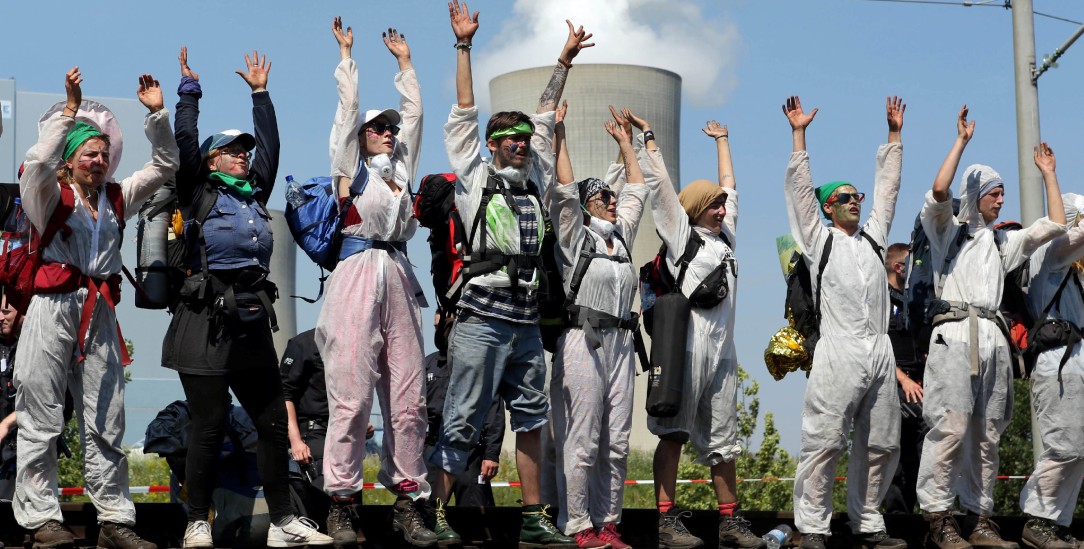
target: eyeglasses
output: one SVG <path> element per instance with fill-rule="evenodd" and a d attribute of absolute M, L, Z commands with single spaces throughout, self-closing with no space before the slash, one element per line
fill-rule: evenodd
<path fill-rule="evenodd" d="M 241 160 L 250 161 L 252 157 L 252 152 L 238 149 L 234 150 L 220 150 L 219 153 L 220 156 L 227 156 L 235 158 Z"/>
<path fill-rule="evenodd" d="M 610 201 L 617 196 L 617 193 L 611 190 L 603 189 L 598 192 L 591 200 L 597 200 L 605 204 L 609 204 Z"/>
<path fill-rule="evenodd" d="M 860 204 L 865 200 L 865 193 L 844 193 L 840 192 L 827 201 L 830 203 L 837 203 L 841 205 L 845 205 L 851 203 L 852 200 Z"/>
<path fill-rule="evenodd" d="M 389 131 L 393 136 L 397 136 L 400 130 L 399 126 L 396 125 L 386 124 L 379 122 L 372 122 L 366 127 L 367 131 L 370 131 L 377 135 L 382 135 L 385 131 Z"/>

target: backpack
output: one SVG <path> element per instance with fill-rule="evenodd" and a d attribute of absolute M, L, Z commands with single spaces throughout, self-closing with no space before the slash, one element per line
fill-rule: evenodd
<path fill-rule="evenodd" d="M 462 220 L 455 205 L 455 192 L 456 176 L 451 173 L 425 175 L 422 179 L 413 200 L 414 217 L 418 220 L 420 225 L 430 230 L 428 241 L 431 253 L 431 272 L 433 285 L 438 302 L 438 313 L 450 312 L 456 309 L 461 287 L 460 274 L 464 266 L 463 252 L 466 247 Z"/>
<path fill-rule="evenodd" d="M 999 308 L 1003 316 L 1008 323 L 1010 346 L 1018 359 L 1024 356 L 1029 346 L 1028 335 L 1031 330 L 1036 327 L 1037 321 L 1027 308 L 1027 294 L 1030 284 L 1030 260 L 1026 259 L 1023 263 L 1006 274 L 1001 301 Z M 1015 221 L 1007 221 L 995 225 L 995 230 L 1002 233 L 1023 229 L 1022 224 Z M 1014 368 L 1014 375 L 1018 378 L 1027 378 L 1030 374 L 1030 367 Z M 995 234 L 995 243 L 1000 253 L 1002 244 L 999 232 Z"/>
<path fill-rule="evenodd" d="M 674 292 L 680 292 L 680 287 L 666 264 L 667 247 L 664 243 L 655 257 L 640 268 L 639 273 L 641 301 L 641 316 L 644 328 L 648 335 L 652 337 L 654 314 L 654 303 L 658 297 Z M 683 280 L 686 271 L 690 263 L 704 243 L 702 238 L 694 231 L 690 231 L 690 235 L 677 266 L 678 270 L 678 279 Z M 729 241 L 723 237 L 729 247 Z"/>
<path fill-rule="evenodd" d="M 928 312 L 930 302 L 939 296 L 943 287 L 944 279 L 935 280 L 934 268 L 930 243 L 921 223 L 920 214 L 917 214 L 909 246 L 910 250 L 904 294 L 907 328 L 912 333 L 917 351 L 921 355 L 928 354 L 932 328 L 932 320 Z M 957 226 L 957 233 L 950 245 L 940 272 L 944 273 L 966 241 L 972 239 L 965 222 Z M 958 215 L 960 202 L 959 198 L 953 198 L 953 214 Z"/>

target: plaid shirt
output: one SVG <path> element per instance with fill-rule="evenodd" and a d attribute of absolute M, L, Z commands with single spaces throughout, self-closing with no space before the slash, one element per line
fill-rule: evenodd
<path fill-rule="evenodd" d="M 467 284 L 462 293 L 459 306 L 482 316 L 497 318 L 516 323 L 530 324 L 539 322 L 537 292 L 524 290 L 534 277 L 545 276 L 530 265 L 520 265 L 517 274 L 520 287 L 516 289 Z M 533 201 L 528 197 L 518 195 L 515 199 L 520 211 L 518 218 L 520 236 L 520 253 L 526 255 L 538 255 L 540 251 L 540 242 L 538 236 L 540 216 Z"/>

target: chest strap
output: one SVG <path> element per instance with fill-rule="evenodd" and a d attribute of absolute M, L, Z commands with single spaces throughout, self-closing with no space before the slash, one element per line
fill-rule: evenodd
<path fill-rule="evenodd" d="M 78 347 L 77 362 L 83 362 L 85 358 L 85 342 L 96 303 L 100 297 L 116 318 L 115 307 L 121 298 L 120 287 L 121 279 L 119 274 L 115 274 L 103 280 L 85 275 L 74 265 L 52 262 L 44 262 L 35 274 L 35 293 L 50 294 L 70 293 L 84 287 L 88 290 L 82 309 L 77 335 Z M 119 319 L 115 323 L 122 365 L 126 366 L 132 363 L 119 324 Z"/>

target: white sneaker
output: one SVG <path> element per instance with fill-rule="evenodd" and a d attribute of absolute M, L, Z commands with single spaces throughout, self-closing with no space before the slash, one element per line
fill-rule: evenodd
<path fill-rule="evenodd" d="M 320 533 L 315 522 L 308 518 L 295 516 L 293 520 L 284 526 L 280 527 L 271 524 L 268 533 L 266 546 L 271 547 L 295 547 L 307 545 L 331 545 L 335 539 L 327 535 Z"/>
<path fill-rule="evenodd" d="M 211 526 L 207 521 L 193 521 L 188 523 L 185 533 L 182 548 L 214 549 Z"/>

